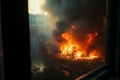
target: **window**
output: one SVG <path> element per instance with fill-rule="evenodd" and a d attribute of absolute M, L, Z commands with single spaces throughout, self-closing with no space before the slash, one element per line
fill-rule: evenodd
<path fill-rule="evenodd" d="M 52 79 L 56 80 L 60 79 L 61 80 L 72 80 L 89 72 L 107 63 L 105 61 L 106 55 L 106 34 L 107 24 L 106 26 L 107 18 L 106 20 L 107 12 L 107 1 L 105 0 L 100 0 L 96 1 L 96 0 L 91 1 L 87 0 L 28 0 L 29 6 L 28 5 L 29 10 L 30 32 L 30 36 L 31 56 L 31 68 L 32 76 L 33 80 L 41 80 L 39 79 L 46 80 L 52 80 Z"/>

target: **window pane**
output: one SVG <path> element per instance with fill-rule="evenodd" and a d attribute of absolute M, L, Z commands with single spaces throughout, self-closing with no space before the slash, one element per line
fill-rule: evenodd
<path fill-rule="evenodd" d="M 69 80 L 73 80 L 79 76 L 81 76 L 89 72 L 90 71 L 95 69 L 105 64 L 106 43 L 106 31 L 107 27 L 106 22 L 107 22 L 106 17 L 107 5 L 106 0 L 76 0 L 28 0 L 29 6 L 28 5 L 29 11 L 30 33 L 31 54 L 31 59 L 32 63 L 31 67 L 32 75 L 33 80 L 52 80 L 52 79 L 56 80 L 61 79 L 59 80 L 64 80 L 68 79 Z"/>

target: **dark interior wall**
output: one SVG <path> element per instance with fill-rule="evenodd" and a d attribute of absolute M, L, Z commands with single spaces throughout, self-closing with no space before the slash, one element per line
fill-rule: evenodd
<path fill-rule="evenodd" d="M 119 75 L 119 56 L 120 50 L 119 52 L 120 44 L 120 4 L 119 6 L 120 2 L 119 0 L 110 0 L 110 5 L 111 3 L 110 8 L 110 16 L 109 20 L 110 18 L 109 23 L 110 29 L 107 31 L 109 31 L 109 35 L 107 36 L 111 36 L 109 38 L 109 45 L 108 43 L 109 47 L 109 54 L 108 52 L 109 56 L 108 62 L 109 64 L 110 78 L 113 80 L 119 80 L 120 79 L 118 75 Z"/>
<path fill-rule="evenodd" d="M 2 50 L 2 35 L 1 24 L 1 0 L 0 2 L 0 50 Z"/>
<path fill-rule="evenodd" d="M 29 43 L 29 31 L 28 14 L 28 0 L 2 0 L 1 10 L 2 28 L 2 36 L 3 44 L 4 58 L 5 78 L 5 80 L 30 80 L 31 77 L 30 76 L 30 58 Z"/>
<path fill-rule="evenodd" d="M 115 71 L 117 78 L 118 76 L 120 80 L 119 74 L 119 70 L 120 66 L 119 68 L 120 59 L 119 55 L 120 51 L 120 1 L 118 0 L 118 4 L 117 2 L 118 8 L 118 14 L 117 18 L 118 16 L 117 23 L 117 38 L 116 45 L 117 43 L 116 47 L 117 45 L 116 51 L 115 62 L 116 66 L 115 69 L 116 73 Z"/>
<path fill-rule="evenodd" d="M 2 43 L 2 36 L 1 23 L 1 0 L 0 3 L 0 80 L 4 80 L 4 69 L 3 56 Z"/>

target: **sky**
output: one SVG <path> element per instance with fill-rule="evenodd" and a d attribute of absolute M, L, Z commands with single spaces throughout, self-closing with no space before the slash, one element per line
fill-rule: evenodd
<path fill-rule="evenodd" d="M 28 0 L 28 12 L 34 14 L 43 14 L 47 15 L 47 13 L 46 12 L 41 9 L 43 8 L 41 8 L 45 1 L 46 0 Z"/>

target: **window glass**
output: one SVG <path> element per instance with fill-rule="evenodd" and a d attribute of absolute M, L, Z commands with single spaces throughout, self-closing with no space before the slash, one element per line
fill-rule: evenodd
<path fill-rule="evenodd" d="M 31 55 L 31 68 L 32 76 L 33 80 L 73 80 L 79 76 L 81 76 L 105 64 L 106 43 L 106 31 L 107 27 L 106 22 L 107 22 L 106 18 L 106 14 L 107 4 L 106 0 L 54 0 L 28 0 L 28 4 L 29 4 L 28 8 L 30 27 L 30 35 Z"/>

